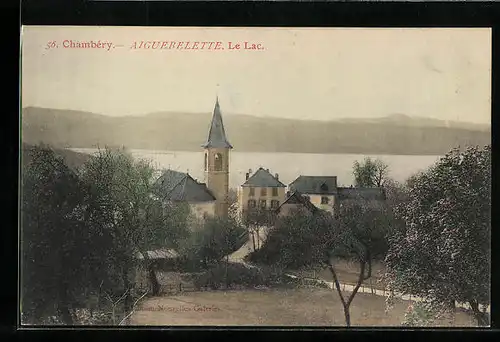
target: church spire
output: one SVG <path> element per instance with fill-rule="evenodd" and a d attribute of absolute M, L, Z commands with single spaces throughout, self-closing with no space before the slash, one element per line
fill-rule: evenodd
<path fill-rule="evenodd" d="M 223 122 L 219 104 L 218 95 L 217 95 L 210 128 L 208 136 L 207 141 L 203 146 L 205 148 L 227 148 L 232 149 L 232 145 L 228 141 L 226 137 Z"/>

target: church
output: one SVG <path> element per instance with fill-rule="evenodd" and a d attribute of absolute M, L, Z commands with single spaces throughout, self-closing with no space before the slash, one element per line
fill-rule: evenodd
<path fill-rule="evenodd" d="M 254 174 L 250 169 L 246 176 L 245 181 L 238 190 L 238 206 L 240 214 L 244 217 L 250 212 L 262 210 L 280 215 L 287 215 L 293 209 L 302 208 L 311 213 L 319 211 L 333 213 L 339 210 L 343 203 L 364 199 L 371 203 L 379 203 L 385 200 L 385 193 L 382 188 L 347 188 L 337 186 L 337 176 L 309 176 L 301 175 L 287 186 L 281 182 L 278 173 L 272 174 L 269 169 L 260 168 Z M 206 141 L 201 147 L 204 149 L 204 182 L 199 182 L 188 173 L 184 173 L 172 170 L 165 170 L 155 182 L 155 195 L 165 202 L 187 203 L 195 216 L 201 219 L 208 216 L 227 217 L 229 209 L 229 165 L 230 152 L 233 147 L 227 139 L 218 98 L 217 96 Z"/>
<path fill-rule="evenodd" d="M 188 173 L 184 173 L 172 170 L 167 170 L 163 172 L 156 182 L 156 193 L 163 201 L 170 202 L 183 202 L 188 204 L 195 215 L 200 218 L 208 216 L 227 217 L 229 208 L 229 154 L 232 146 L 227 139 L 222 118 L 218 97 L 217 97 L 206 142 L 201 146 L 204 150 L 204 182 L 199 182 Z"/>

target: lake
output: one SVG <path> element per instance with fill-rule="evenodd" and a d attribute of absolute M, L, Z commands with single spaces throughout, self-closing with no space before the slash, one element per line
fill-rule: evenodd
<path fill-rule="evenodd" d="M 441 156 L 429 155 L 424 156 L 404 155 L 377 155 L 290 153 L 236 152 L 230 152 L 230 187 L 237 188 L 245 181 L 245 174 L 250 169 L 254 171 L 261 167 L 269 169 L 272 174 L 278 173 L 280 181 L 287 185 L 300 175 L 323 176 L 337 176 L 338 186 L 350 186 L 354 181 L 352 171 L 353 164 L 356 160 L 361 161 L 366 157 L 379 158 L 389 165 L 389 176 L 397 181 L 403 181 L 417 172 L 425 169 L 436 162 Z M 202 182 L 204 181 L 204 152 L 139 150 L 131 149 L 131 154 L 136 158 L 151 160 L 156 169 L 168 168 L 182 172 L 188 171 L 194 178 Z M 72 148 L 73 151 L 85 153 L 95 153 L 97 149 L 85 148 Z"/>

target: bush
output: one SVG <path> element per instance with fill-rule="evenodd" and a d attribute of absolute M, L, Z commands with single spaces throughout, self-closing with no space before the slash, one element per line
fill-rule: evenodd
<path fill-rule="evenodd" d="M 239 263 L 229 263 L 227 266 L 227 278 L 229 287 L 240 287 L 253 288 L 257 286 L 267 286 L 267 287 L 279 285 L 289 285 L 298 283 L 299 281 L 290 278 L 283 275 L 279 270 L 267 267 L 252 267 Z M 209 287 L 213 289 L 217 289 L 226 286 L 226 264 L 222 263 L 217 266 L 212 268 L 205 272 L 198 275 L 194 276 L 193 282 L 196 288 Z"/>
<path fill-rule="evenodd" d="M 197 272 L 204 271 L 207 269 L 202 261 L 198 261 L 194 259 L 190 259 L 186 257 L 180 257 L 182 258 L 178 258 L 176 263 L 175 264 L 174 270 L 180 272 Z"/>
<path fill-rule="evenodd" d="M 434 312 L 426 306 L 420 303 L 416 303 L 409 306 L 405 313 L 404 320 L 402 323 L 403 326 L 414 327 L 422 327 L 429 326 L 433 324 L 435 320 L 434 316 Z"/>
<path fill-rule="evenodd" d="M 422 327 L 435 326 L 438 322 L 441 319 L 454 314 L 453 312 L 455 309 L 450 307 L 443 304 L 437 304 L 429 301 L 427 302 L 417 302 L 409 305 L 405 313 L 404 320 L 402 323 L 403 326 L 412 327 Z"/>
<path fill-rule="evenodd" d="M 311 279 L 305 279 L 302 281 L 301 282 L 304 287 L 306 287 L 323 288 L 327 289 L 331 288 L 324 282 Z"/>

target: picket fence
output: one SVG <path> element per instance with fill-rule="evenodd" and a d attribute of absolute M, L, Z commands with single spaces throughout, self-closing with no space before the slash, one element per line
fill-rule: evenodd
<path fill-rule="evenodd" d="M 367 293 L 380 296 L 388 297 L 390 293 L 388 290 L 383 289 L 381 290 L 365 284 L 362 284 L 358 290 L 358 292 L 363 293 Z M 299 277 L 291 274 L 285 274 L 289 277 L 296 279 L 300 279 L 309 281 L 313 281 L 327 286 L 331 289 L 334 289 L 334 282 L 330 282 L 316 278 L 303 277 Z M 393 292 L 394 297 L 399 298 L 405 300 L 416 302 L 421 302 L 423 299 L 420 297 L 409 294 L 404 294 L 396 292 Z M 347 283 L 339 283 L 342 291 L 352 292 L 356 285 Z M 457 308 L 458 307 L 469 310 L 470 308 L 469 304 L 465 303 L 460 303 L 456 302 L 455 304 Z M 486 308 L 486 312 L 490 313 L 490 307 L 489 304 Z M 484 306 L 480 306 L 480 309 L 483 310 Z"/>
<path fill-rule="evenodd" d="M 208 286 L 196 287 L 194 285 L 183 283 L 172 283 L 168 284 L 162 284 L 160 288 L 160 292 L 162 293 L 171 294 L 175 294 L 193 292 L 198 292 L 213 291 L 213 289 L 212 288 Z M 223 284 L 216 289 L 221 290 L 227 290 L 227 289 Z M 231 287 L 231 289 L 235 289 L 235 287 Z"/>

